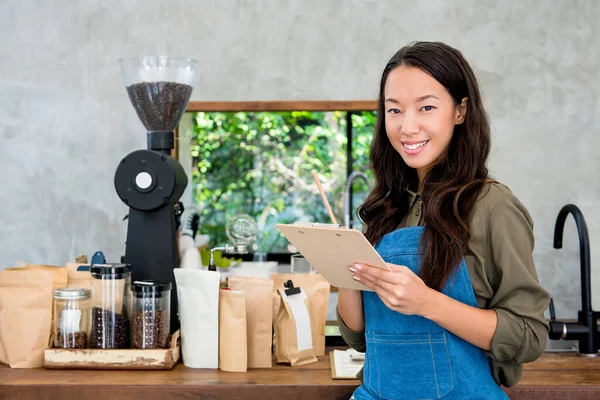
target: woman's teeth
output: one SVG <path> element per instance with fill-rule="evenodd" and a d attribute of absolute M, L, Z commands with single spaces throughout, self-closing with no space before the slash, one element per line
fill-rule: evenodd
<path fill-rule="evenodd" d="M 425 145 L 428 141 L 429 140 L 427 140 L 420 143 L 414 144 L 404 144 L 405 147 L 410 150 L 414 150 Z"/>

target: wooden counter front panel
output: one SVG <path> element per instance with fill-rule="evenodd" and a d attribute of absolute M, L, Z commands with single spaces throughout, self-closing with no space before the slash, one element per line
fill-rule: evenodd
<path fill-rule="evenodd" d="M 289 400 L 294 399 L 348 399 L 359 382 L 352 380 L 331 380 L 328 357 L 319 357 L 319 362 L 293 368 L 283 365 L 276 365 L 270 369 L 254 369 L 244 373 L 229 373 L 218 370 L 199 370 L 187 368 L 180 364 L 171 371 L 80 371 L 32 369 L 12 369 L 0 365 L 0 400 L 40 399 L 48 400 L 61 399 L 109 400 L 120 398 L 145 400 L 174 399 L 256 399 L 260 400 L 277 399 Z M 534 399 L 553 400 L 575 399 L 584 400 L 600 399 L 600 359 L 591 359 L 569 354 L 544 354 L 537 362 L 525 365 L 522 381 L 516 387 L 505 389 L 511 399 L 530 400 Z"/>

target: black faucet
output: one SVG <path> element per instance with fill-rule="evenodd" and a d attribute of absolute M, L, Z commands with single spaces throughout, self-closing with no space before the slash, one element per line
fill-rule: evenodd
<path fill-rule="evenodd" d="M 600 317 L 600 313 L 592 311 L 591 302 L 591 285 L 590 252 L 588 230 L 584 217 L 580 209 L 576 206 L 572 204 L 568 204 L 561 209 L 557 217 L 554 233 L 554 248 L 558 249 L 562 248 L 562 244 L 564 225 L 568 214 L 572 214 L 575 220 L 579 236 L 580 248 L 581 286 L 582 309 L 578 313 L 578 322 L 566 322 L 556 321 L 553 300 L 550 300 L 550 314 L 551 318 L 550 325 L 549 338 L 553 340 L 577 340 L 579 343 L 579 354 L 590 356 L 597 356 L 600 342 L 600 334 L 598 327 L 597 319 Z"/>

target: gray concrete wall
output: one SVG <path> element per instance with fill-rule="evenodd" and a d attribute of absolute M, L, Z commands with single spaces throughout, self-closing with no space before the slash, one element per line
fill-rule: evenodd
<path fill-rule="evenodd" d="M 529 209 L 536 223 L 536 260 L 540 279 L 556 299 L 559 316 L 572 318 L 579 307 L 579 266 L 577 235 L 571 218 L 566 226 L 564 250 L 552 249 L 553 222 L 561 206 L 572 202 L 581 207 L 588 221 L 592 250 L 595 308 L 600 310 L 600 163 L 597 150 L 600 143 L 599 59 L 600 3 L 595 1 L 497 1 L 493 0 L 433 1 L 257 1 L 59 0 L 53 1 L 7 0 L 0 2 L 0 165 L 2 175 L 0 266 L 7 267 L 20 260 L 60 265 L 77 255 L 102 249 L 114 260 L 123 252 L 125 225 L 121 220 L 127 211 L 114 192 L 113 177 L 118 161 L 129 152 L 145 146 L 145 132 L 128 102 L 115 63 L 119 57 L 158 53 L 199 58 L 201 75 L 192 98 L 199 100 L 351 100 L 375 98 L 381 70 L 391 55 L 402 45 L 413 40 L 442 40 L 461 49 L 476 69 L 494 128 L 494 145 L 490 166 L 496 178 L 510 186 Z"/>

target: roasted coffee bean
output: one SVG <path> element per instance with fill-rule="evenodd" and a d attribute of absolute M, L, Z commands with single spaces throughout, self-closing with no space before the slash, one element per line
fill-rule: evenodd
<path fill-rule="evenodd" d="M 115 349 L 127 348 L 129 343 L 129 322 L 126 316 L 96 307 L 92 307 L 92 314 L 91 339 L 90 344 L 90 348 Z"/>
<path fill-rule="evenodd" d="M 169 347 L 169 332 L 170 328 L 169 323 L 170 313 L 167 311 L 144 310 L 135 312 L 132 317 L 132 348 L 165 348 Z"/>
<path fill-rule="evenodd" d="M 131 85 L 126 88 L 129 97 L 138 115 L 146 129 L 156 131 L 160 130 L 171 131 L 175 128 L 184 111 L 193 89 L 190 85 L 173 82 L 160 81 L 158 82 L 144 82 Z"/>
<path fill-rule="evenodd" d="M 76 332 L 74 333 L 70 333 L 65 336 L 61 333 L 58 334 L 57 341 L 57 348 L 76 349 L 83 349 L 88 347 L 87 338 L 87 332 Z"/>

